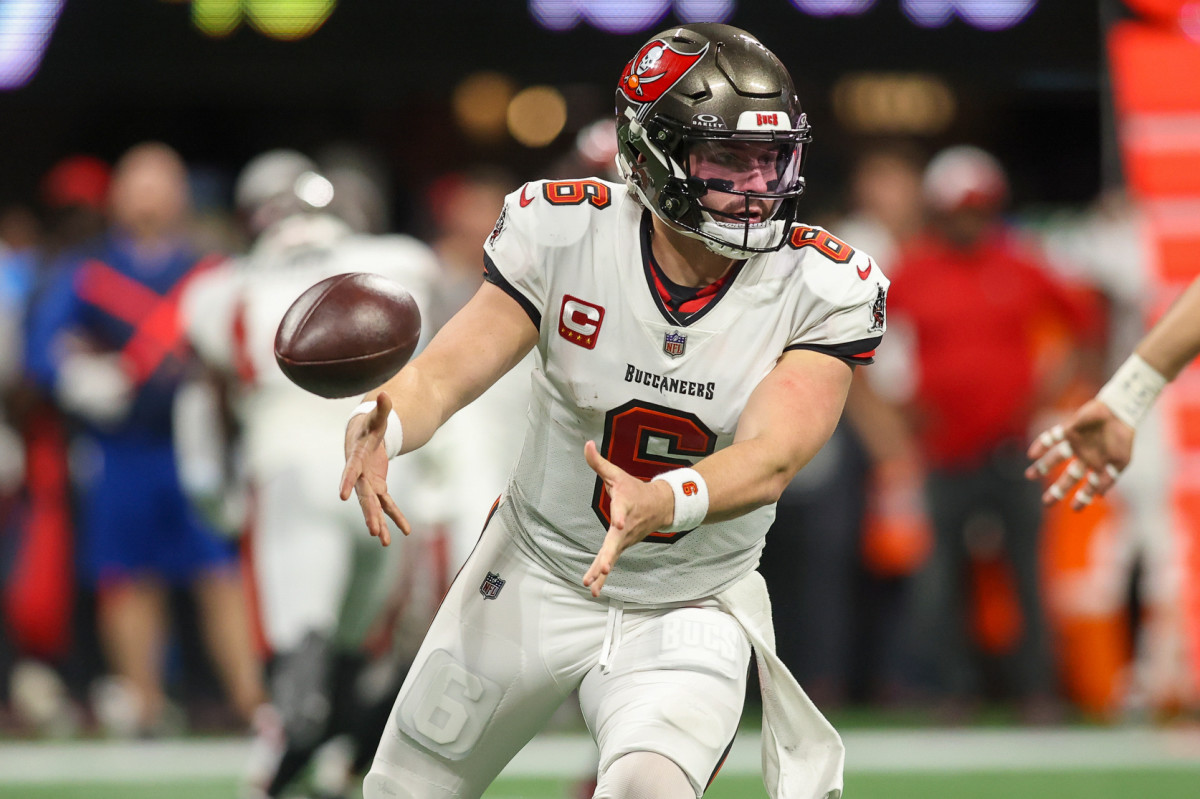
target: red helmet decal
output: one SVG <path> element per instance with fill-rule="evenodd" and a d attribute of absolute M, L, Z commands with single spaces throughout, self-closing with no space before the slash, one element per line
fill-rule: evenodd
<path fill-rule="evenodd" d="M 632 103 L 643 107 L 640 111 L 657 100 L 682 78 L 707 52 L 708 44 L 698 53 L 688 54 L 677 51 L 664 41 L 656 39 L 646 44 L 625 67 L 620 79 L 619 90 Z"/>

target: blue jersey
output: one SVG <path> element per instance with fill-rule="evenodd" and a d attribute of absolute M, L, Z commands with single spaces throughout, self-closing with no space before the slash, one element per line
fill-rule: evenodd
<path fill-rule="evenodd" d="M 183 376 L 187 350 L 178 327 L 177 306 L 183 283 L 203 265 L 195 253 L 182 246 L 148 256 L 139 252 L 130 240 L 111 234 L 92 246 L 68 256 L 52 267 L 54 274 L 44 293 L 34 303 L 27 330 L 26 365 L 33 378 L 48 391 L 53 389 L 63 353 L 57 342 L 65 333 L 77 336 L 98 353 L 120 353 L 136 389 L 134 402 L 126 420 L 104 432 L 114 437 L 135 433 L 166 441 L 170 439 L 173 397 Z"/>
<path fill-rule="evenodd" d="M 203 268 L 196 255 L 181 246 L 149 257 L 138 253 L 130 240 L 111 235 L 51 265 L 45 290 L 34 299 L 27 332 L 26 370 L 52 394 L 66 353 L 60 339 L 70 334 L 83 340 L 85 347 L 100 353 L 119 353 L 135 391 L 130 411 L 121 422 L 90 431 L 100 454 L 83 474 L 80 499 L 81 553 L 84 575 L 96 581 L 149 572 L 175 583 L 189 581 L 202 571 L 230 563 L 233 556 L 230 546 L 202 524 L 182 493 L 176 468 L 172 429 L 173 402 L 184 373 L 187 350 L 180 335 L 177 304 L 188 278 Z"/>

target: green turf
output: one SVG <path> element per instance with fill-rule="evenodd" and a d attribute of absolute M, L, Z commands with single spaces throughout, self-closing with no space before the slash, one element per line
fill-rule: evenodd
<path fill-rule="evenodd" d="M 948 774 L 860 775 L 847 777 L 845 799 L 968 799 L 1130 799 L 1194 799 L 1200 795 L 1200 769 L 1156 769 L 1152 770 L 1091 770 L 1084 772 L 999 772 Z"/>
<path fill-rule="evenodd" d="M 1072 772 L 978 772 L 955 774 L 852 774 L 847 777 L 845 799 L 1054 799 L 1126 799 L 1145 797 L 1157 799 L 1193 799 L 1200 794 L 1200 769 L 1157 769 Z M 211 799 L 231 799 L 237 795 L 235 782 L 227 780 L 174 783 L 5 785 L 0 774 L 0 799 Z M 505 779 L 497 782 L 487 793 L 484 799 L 570 799 L 573 795 L 573 782 L 559 779 Z M 758 777 L 720 775 L 704 799 L 764 799 L 765 793 Z"/>

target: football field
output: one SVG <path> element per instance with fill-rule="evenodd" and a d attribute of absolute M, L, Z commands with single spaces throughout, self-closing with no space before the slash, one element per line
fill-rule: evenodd
<path fill-rule="evenodd" d="M 1200 795 L 1200 728 L 1166 730 L 1066 728 L 1049 730 L 994 729 L 850 731 L 845 734 L 847 748 L 846 799 L 930 799 L 966 797 L 973 799 L 1141 799 L 1194 799 Z M 234 799 L 248 743 L 242 739 L 192 740 L 143 742 L 0 743 L 0 799 Z M 590 770 L 594 750 L 586 734 L 560 734 L 537 737 L 515 760 L 486 795 L 487 799 L 571 799 L 577 779 Z M 742 733 L 721 773 L 706 796 L 712 799 L 762 799 L 766 795 L 759 777 L 758 734 Z"/>

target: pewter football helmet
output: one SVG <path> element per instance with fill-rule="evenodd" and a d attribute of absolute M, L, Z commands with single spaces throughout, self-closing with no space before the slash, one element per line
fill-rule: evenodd
<path fill-rule="evenodd" d="M 648 209 L 678 232 L 704 241 L 711 250 L 736 259 L 780 249 L 796 216 L 798 200 L 804 190 L 803 165 L 811 139 L 809 126 L 795 93 L 791 77 L 780 61 L 749 33 L 727 25 L 708 23 L 679 26 L 659 33 L 641 47 L 623 71 L 616 94 L 618 166 L 629 187 Z M 753 161 L 760 165 L 766 152 L 770 157 L 763 176 L 753 188 L 739 187 L 735 181 L 700 173 L 698 162 L 718 163 L 725 158 L 733 167 Z"/>

